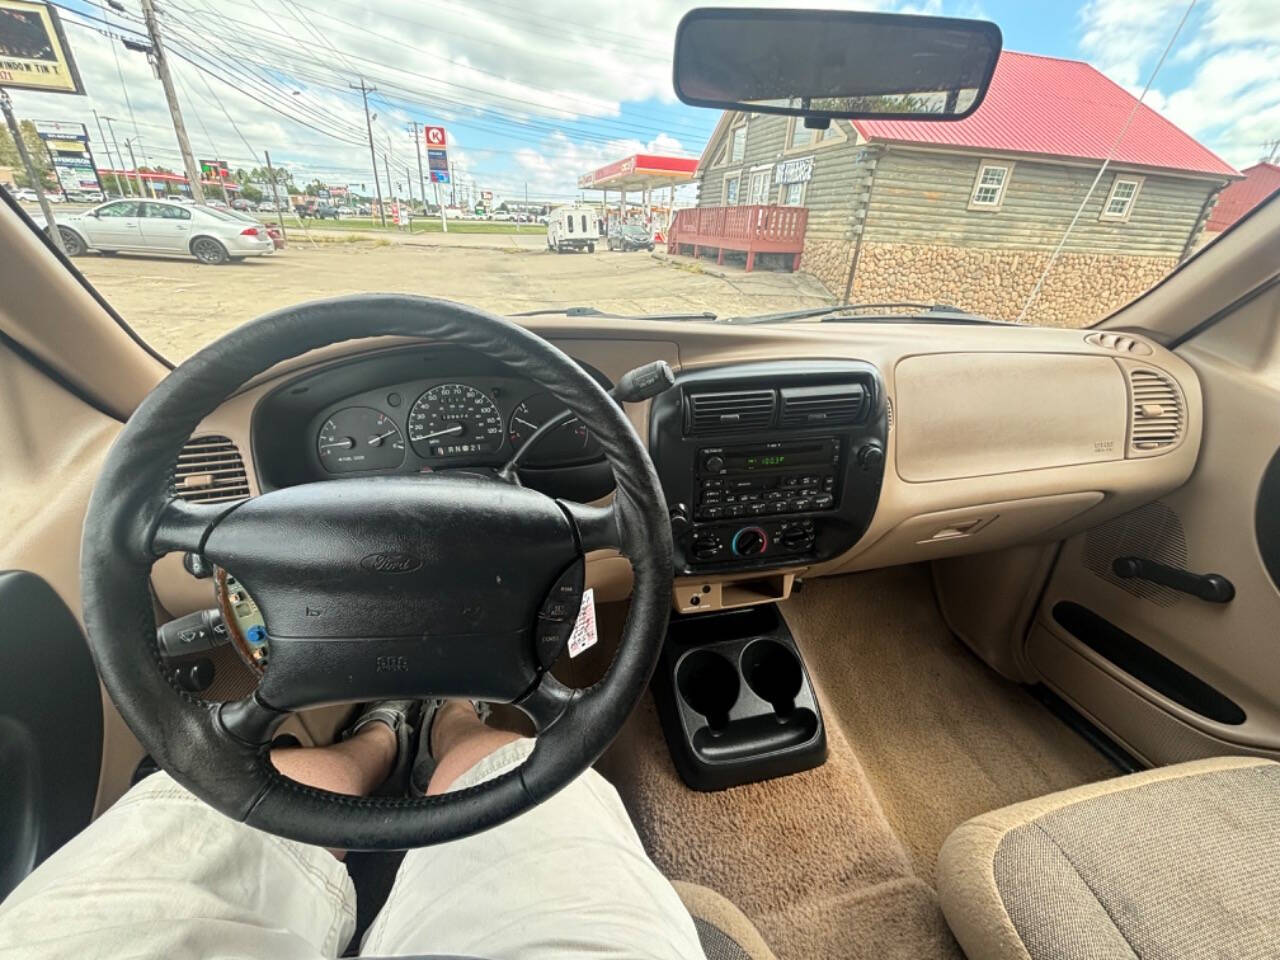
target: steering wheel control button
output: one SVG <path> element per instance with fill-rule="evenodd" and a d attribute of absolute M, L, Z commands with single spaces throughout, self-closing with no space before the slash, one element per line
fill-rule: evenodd
<path fill-rule="evenodd" d="M 768 546 L 768 537 L 764 529 L 753 526 L 742 528 L 735 533 L 731 541 L 731 551 L 736 556 L 742 557 L 755 556 L 765 551 Z"/>
<path fill-rule="evenodd" d="M 585 579 L 585 567 L 583 561 L 576 561 L 564 570 L 548 592 L 539 610 L 535 631 L 535 645 L 538 662 L 545 669 L 550 667 L 560 656 L 568 644 L 581 608 Z"/>
<path fill-rule="evenodd" d="M 161 625 L 157 630 L 157 642 L 162 656 L 172 658 L 208 650 L 229 640 L 228 635 L 220 613 L 215 608 L 196 612 Z"/>

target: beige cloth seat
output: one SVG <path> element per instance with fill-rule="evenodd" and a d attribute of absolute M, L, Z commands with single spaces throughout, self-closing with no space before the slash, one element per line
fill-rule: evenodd
<path fill-rule="evenodd" d="M 945 917 L 970 960 L 1208 960 L 1280 957 L 1280 764 L 1255 758 L 1226 757 L 1160 768 L 1048 795 L 977 817 L 954 830 L 940 853 L 936 882 Z"/>

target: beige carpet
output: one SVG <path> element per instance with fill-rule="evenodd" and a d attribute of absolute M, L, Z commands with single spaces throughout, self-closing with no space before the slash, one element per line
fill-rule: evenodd
<path fill-rule="evenodd" d="M 932 885 L 937 852 L 950 831 L 970 817 L 1034 796 L 1119 774 L 1110 763 L 1020 687 L 997 676 L 949 632 L 937 608 L 926 566 L 905 566 L 812 581 L 782 608 L 822 695 L 824 718 L 829 727 L 838 724 L 851 744 L 893 828 L 909 850 L 914 874 Z"/>
<path fill-rule="evenodd" d="M 618 788 L 651 855 L 666 875 L 712 887 L 734 902 L 755 922 L 780 960 L 960 958 L 961 954 L 945 925 L 931 884 L 937 852 L 948 833 L 964 819 L 1006 804 L 1117 773 L 1103 758 L 1019 688 L 998 678 L 951 635 L 938 613 L 926 567 L 903 567 L 811 582 L 782 608 L 801 648 L 822 705 L 831 757 L 817 770 L 715 793 L 699 793 L 685 788 L 674 768 L 650 697 L 646 697 L 598 767 Z"/>

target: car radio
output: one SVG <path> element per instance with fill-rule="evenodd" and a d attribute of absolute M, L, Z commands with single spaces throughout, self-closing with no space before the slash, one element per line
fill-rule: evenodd
<path fill-rule="evenodd" d="M 656 398 L 651 411 L 650 450 L 666 493 L 672 521 L 676 570 L 685 574 L 782 566 L 828 559 L 851 547 L 865 531 L 875 510 L 882 478 L 887 420 L 879 378 L 870 365 L 853 362 L 816 361 L 741 365 L 694 372 L 680 377 L 676 388 Z"/>

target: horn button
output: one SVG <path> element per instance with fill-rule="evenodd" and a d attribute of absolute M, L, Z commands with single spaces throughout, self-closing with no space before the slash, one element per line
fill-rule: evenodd
<path fill-rule="evenodd" d="M 583 569 L 573 526 L 556 501 L 534 491 L 474 475 L 431 474 L 414 477 L 383 477 L 328 481 L 273 491 L 245 502 L 222 519 L 206 540 L 204 555 L 233 573 L 259 603 L 273 653 L 261 690 L 270 701 L 282 707 L 342 695 L 467 695 L 510 700 L 522 692 L 563 647 L 575 619 Z"/>

